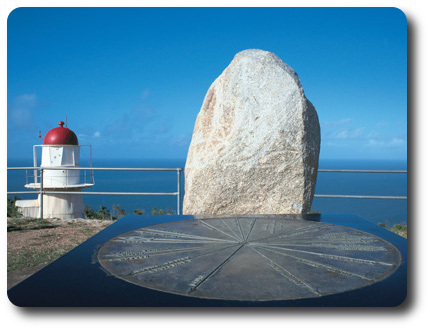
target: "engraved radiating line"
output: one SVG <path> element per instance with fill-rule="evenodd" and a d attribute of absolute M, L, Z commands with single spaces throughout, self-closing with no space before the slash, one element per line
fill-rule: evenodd
<path fill-rule="evenodd" d="M 232 257 L 233 254 L 239 250 L 242 246 L 239 242 L 238 244 L 231 246 L 226 247 L 212 251 L 195 256 L 191 257 L 187 257 L 187 259 L 188 261 L 192 259 L 198 258 L 204 256 L 214 253 L 233 247 L 237 245 L 241 245 L 228 259 Z M 135 275 L 153 270 L 153 269 L 161 267 L 167 265 L 168 265 L 173 261 L 168 261 L 170 262 L 166 262 L 160 265 L 155 265 L 146 269 L 136 270 L 124 276 L 128 276 Z M 225 263 L 225 262 L 226 261 L 222 262 Z"/>
<path fill-rule="evenodd" d="M 323 258 L 332 259 L 336 258 L 337 259 L 341 259 L 347 261 L 352 261 L 356 262 L 372 264 L 376 264 L 386 266 L 394 266 L 394 264 L 371 260 L 340 256 L 341 255 L 336 255 L 320 253 L 294 249 L 284 248 L 273 245 L 267 244 L 261 245 L 263 244 L 252 244 L 262 248 L 266 247 L 271 249 L 273 250 L 274 248 L 289 251 L 295 252 L 299 252 L 307 254 L 315 255 Z M 277 251 L 276 251 L 272 251 L 274 252 L 281 253 Z"/>
<path fill-rule="evenodd" d="M 310 260 L 293 256 L 289 254 L 280 252 L 272 249 L 261 246 L 260 248 L 262 248 L 285 256 L 290 257 L 297 260 L 302 263 L 316 268 L 323 268 L 329 270 L 333 272 L 350 276 L 355 276 L 371 282 L 375 282 L 375 280 L 366 277 L 355 273 L 350 272 L 334 267 L 326 265 Z"/>
<path fill-rule="evenodd" d="M 207 240 L 220 241 L 226 241 L 231 242 L 228 240 L 222 239 L 204 236 L 188 234 L 184 233 L 176 233 L 167 231 L 152 229 L 147 229 L 143 231 L 145 231 L 149 233 L 160 234 L 160 235 L 165 234 L 170 234 L 173 236 L 180 236 L 183 238 L 203 239 Z"/>
<path fill-rule="evenodd" d="M 162 235 L 179 236 L 183 238 L 195 238 L 199 239 L 202 238 L 214 240 L 221 240 L 217 238 L 210 238 L 206 236 L 203 236 L 186 233 L 179 232 L 175 232 L 159 229 L 151 229 L 147 228 L 149 229 L 143 229 L 140 231 L 147 233 L 149 233 L 157 235 Z"/>
<path fill-rule="evenodd" d="M 346 244 L 353 243 L 358 244 L 363 243 L 361 244 L 377 243 L 380 241 L 373 239 L 366 240 L 357 238 L 351 238 L 333 239 L 321 237 L 313 237 L 313 238 L 312 242 L 319 243 L 327 243 L 342 244 Z M 292 239 L 288 239 L 288 242 L 297 243 L 305 242 L 309 242 L 310 237 L 299 237 L 301 238 Z"/>
<path fill-rule="evenodd" d="M 287 235 L 294 235 L 301 232 L 305 230 L 308 230 L 319 226 L 317 225 L 310 225 L 312 226 L 303 227 L 295 229 L 292 231 L 288 233 L 283 233 L 278 235 L 270 236 L 253 240 L 249 241 L 250 242 L 255 242 L 270 239 L 280 238 L 280 237 L 284 238 L 285 236 L 285 239 Z"/>
<path fill-rule="evenodd" d="M 243 244 L 241 244 L 230 256 L 219 265 L 211 272 L 206 276 L 195 286 L 188 291 L 188 294 L 194 291 L 209 278 L 213 276 L 219 269 L 229 261 L 230 261 L 235 254 L 245 245 Z"/>
<path fill-rule="evenodd" d="M 379 242 L 379 240 L 373 237 L 369 237 L 362 235 L 364 234 L 358 235 L 353 233 L 349 233 L 331 232 L 333 233 L 318 235 L 317 237 L 311 236 L 304 236 L 296 237 L 292 239 L 289 239 L 289 241 L 304 241 L 312 237 L 314 241 L 319 242 L 347 243 L 352 242 L 363 242 L 361 243 Z"/>
<path fill-rule="evenodd" d="M 359 247 L 363 247 L 363 251 L 366 246 L 376 248 L 380 251 L 387 251 L 386 247 L 382 247 L 379 243 L 381 242 L 376 242 L 348 241 L 341 241 L 337 242 L 317 240 L 313 241 L 309 240 L 311 239 L 305 240 L 285 240 L 278 239 L 265 242 L 256 242 L 256 244 L 267 244 L 274 245 L 291 246 L 322 247 L 328 247 L 332 248 L 341 247 L 346 247 L 348 246 L 356 248 Z"/>
<path fill-rule="evenodd" d="M 222 233 L 227 236 L 231 237 L 232 238 L 236 241 L 237 241 L 237 238 L 234 237 L 217 228 L 206 223 L 200 220 L 199 221 L 199 222 L 211 229 L 217 230 L 218 231 Z"/>
<path fill-rule="evenodd" d="M 352 239 L 373 240 L 377 240 L 377 238 L 368 234 L 364 235 L 364 233 L 357 233 L 352 231 L 352 229 L 348 232 L 341 232 L 337 231 L 329 233 L 326 233 L 320 236 L 320 238 L 329 239 L 336 239 L 334 240 L 341 239 Z"/>
<path fill-rule="evenodd" d="M 178 240 L 182 238 L 187 239 L 191 240 L 184 240 L 184 242 L 194 242 L 197 240 L 202 240 L 208 241 L 225 243 L 226 242 L 232 242 L 231 240 L 214 238 L 202 236 L 192 235 L 170 235 L 165 232 L 161 231 L 156 231 L 158 232 L 146 230 L 146 232 L 141 234 L 146 236 L 129 236 L 121 237 L 111 240 L 117 242 L 122 242 L 126 241 L 129 242 L 148 241 L 152 241 L 157 239 L 172 240 Z"/>
<path fill-rule="evenodd" d="M 239 228 L 242 239 L 242 241 L 246 241 L 245 240 L 241 226 L 239 221 L 238 218 L 235 218 L 237 224 Z"/>
<path fill-rule="evenodd" d="M 211 240 L 207 240 L 207 241 L 200 239 L 201 240 L 194 239 L 196 240 L 183 240 L 171 238 L 142 238 L 138 240 L 128 241 L 126 239 L 122 240 L 115 240 L 115 242 L 128 243 L 179 243 L 200 244 L 207 243 L 216 244 L 235 243 L 238 241 L 224 240 L 216 240 L 218 241 Z"/>
<path fill-rule="evenodd" d="M 254 220 L 249 231 L 247 236 L 245 240 L 247 242 L 250 235 L 250 233 L 251 233 L 256 221 L 256 219 L 254 219 Z"/>
<path fill-rule="evenodd" d="M 302 280 L 301 280 L 294 275 L 278 264 L 276 263 L 268 257 L 263 254 L 259 251 L 255 249 L 250 246 L 250 248 L 266 259 L 270 261 L 269 265 L 283 276 L 289 280 L 289 281 L 298 286 L 303 287 L 309 290 L 315 294 L 321 297 L 321 293 L 310 285 Z M 274 264 L 277 267 L 273 267 Z M 283 271 L 283 272 L 279 271 L 279 269 Z M 288 273 L 288 276 L 284 275 Z"/>
<path fill-rule="evenodd" d="M 351 240 L 345 239 L 332 240 L 330 239 L 325 239 L 318 237 L 313 237 L 309 236 L 311 237 L 306 237 L 294 239 L 290 239 L 286 240 L 290 243 L 295 244 L 301 244 L 310 242 L 310 238 L 312 243 L 316 243 L 320 244 L 322 243 L 341 244 L 375 244 L 380 242 L 381 241 L 373 240 L 369 240 L 349 239 Z"/>
<path fill-rule="evenodd" d="M 296 236 L 302 237 L 300 236 L 311 234 L 319 230 L 326 230 L 330 228 L 318 225 L 310 225 L 310 226 L 299 228 L 290 232 L 287 232 L 279 236 L 287 238 L 292 237 L 298 237 Z"/>
<path fill-rule="evenodd" d="M 276 236 L 268 237 L 262 239 L 267 239 L 286 238 L 290 242 L 308 242 L 309 238 L 314 242 L 342 243 L 348 244 L 349 243 L 364 243 L 362 244 L 371 243 L 378 243 L 379 241 L 372 237 L 366 237 L 362 235 L 335 232 L 323 234 L 317 236 L 313 235 L 317 228 L 310 230 L 297 230 L 290 233 L 281 234 Z"/>
<path fill-rule="evenodd" d="M 120 260 L 125 258 L 144 259 L 154 256 L 170 254 L 175 253 L 204 250 L 213 248 L 213 246 L 206 246 L 204 247 L 198 247 L 177 249 L 158 251 L 149 252 L 145 254 L 137 254 L 123 255 L 121 256 L 117 254 L 113 254 L 103 255 L 101 259 L 99 260 L 106 261 L 115 261 Z M 232 247 L 238 244 L 231 244 L 225 247 Z"/>
<path fill-rule="evenodd" d="M 225 225 L 226 227 L 230 229 L 230 230 L 239 241 L 241 241 L 241 239 L 237 234 L 228 224 L 229 223 L 226 223 L 223 219 L 221 220 Z"/>
<path fill-rule="evenodd" d="M 271 246 L 289 246 L 293 247 L 298 246 L 296 247 L 323 248 L 336 249 L 346 251 L 363 251 L 372 252 L 383 251 L 387 251 L 386 247 L 379 246 L 359 245 L 355 245 L 344 243 L 335 244 L 323 243 L 314 243 L 304 244 L 285 242 L 280 242 L 278 243 L 274 242 L 272 243 L 267 243 L 264 245 Z"/>

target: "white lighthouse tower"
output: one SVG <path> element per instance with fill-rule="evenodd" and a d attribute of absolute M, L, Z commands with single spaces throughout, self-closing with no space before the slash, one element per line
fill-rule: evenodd
<path fill-rule="evenodd" d="M 84 218 L 85 214 L 82 194 L 75 194 L 83 189 L 94 185 L 92 173 L 89 177 L 89 183 L 86 177 L 81 178 L 81 170 L 71 170 L 75 167 L 80 167 L 80 151 L 83 146 L 79 146 L 76 134 L 71 130 L 64 126 L 64 122 L 60 121 L 59 126 L 48 131 L 44 138 L 43 145 L 37 145 L 33 147 L 34 167 L 37 167 L 37 148 L 41 147 L 41 162 L 40 166 L 43 172 L 42 188 L 44 193 L 42 203 L 40 197 L 35 200 L 17 200 L 16 204 L 19 210 L 24 216 L 33 217 L 40 217 L 41 207 L 43 211 L 43 218 L 57 218 L 61 219 Z M 37 182 L 37 177 L 35 174 L 35 182 L 24 185 L 27 188 L 41 190 L 41 182 Z M 60 169 L 54 169 L 59 167 L 63 167 Z"/>

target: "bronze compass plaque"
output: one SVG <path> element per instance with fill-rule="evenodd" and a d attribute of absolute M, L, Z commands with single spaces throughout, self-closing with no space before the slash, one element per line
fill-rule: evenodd
<path fill-rule="evenodd" d="M 135 230 L 118 236 L 105 243 L 98 251 L 98 261 L 107 272 L 121 279 L 140 286 L 169 293 L 199 298 L 250 301 L 286 300 L 318 297 L 357 289 L 385 279 L 397 270 L 401 261 L 401 255 L 393 245 L 376 236 L 357 230 L 332 224 L 301 220 L 287 220 L 259 217 L 237 217 L 186 220 L 156 225 Z"/>

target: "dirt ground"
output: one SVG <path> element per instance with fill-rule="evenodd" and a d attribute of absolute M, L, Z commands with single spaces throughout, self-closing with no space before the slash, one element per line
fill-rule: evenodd
<path fill-rule="evenodd" d="M 112 223 L 112 221 L 104 220 L 93 220 L 77 219 L 64 221 L 55 219 L 53 220 L 43 220 L 41 223 L 36 220 L 31 221 L 8 219 L 7 247 L 8 259 L 7 287 L 8 289 L 19 283 L 62 255 L 66 253 Z"/>

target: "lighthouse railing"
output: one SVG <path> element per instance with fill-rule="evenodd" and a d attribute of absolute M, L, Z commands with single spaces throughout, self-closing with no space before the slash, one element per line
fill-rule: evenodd
<path fill-rule="evenodd" d="M 44 145 L 33 145 L 33 167 L 38 169 L 42 167 L 54 169 L 55 166 L 60 167 L 56 169 L 65 170 L 65 177 L 66 185 L 72 184 L 77 181 L 81 181 L 82 179 L 81 175 L 83 175 L 83 182 L 86 183 L 94 184 L 94 178 L 92 170 L 92 145 Z M 61 148 L 65 150 L 71 151 L 71 156 L 68 160 L 68 164 L 63 163 L 61 164 L 51 165 L 52 159 L 50 153 L 51 148 Z M 87 182 L 87 171 L 78 174 L 78 177 L 69 174 L 69 170 L 80 167 L 81 163 L 80 155 L 84 154 L 86 158 L 85 162 L 88 163 L 87 168 L 91 168 L 89 178 L 90 181 Z M 56 182 L 60 186 L 65 183 L 59 177 L 63 175 L 58 176 L 54 173 L 49 174 L 44 178 L 48 181 Z M 34 183 L 37 184 L 39 176 L 37 174 L 37 170 L 34 170 Z M 47 152 L 44 159 L 43 149 Z M 27 182 L 30 176 L 26 174 Z M 50 165 L 46 165 L 47 162 Z"/>
<path fill-rule="evenodd" d="M 34 170 L 35 172 L 39 171 L 41 175 L 37 176 L 35 173 L 35 185 L 31 188 L 39 190 L 37 191 L 15 191 L 7 192 L 8 195 L 33 194 L 38 194 L 40 199 L 39 206 L 40 204 L 39 217 L 43 219 L 43 195 L 56 194 L 66 194 L 71 195 L 75 194 L 82 195 L 126 195 L 149 196 L 177 196 L 177 214 L 180 215 L 181 213 L 180 203 L 181 199 L 181 176 L 182 168 L 112 168 L 90 167 L 67 167 L 61 166 L 53 167 L 49 167 L 8 167 L 7 170 Z M 93 183 L 93 171 L 177 171 L 177 191 L 171 192 L 90 192 L 80 191 L 60 190 L 62 187 L 55 187 L 55 190 L 46 190 L 47 187 L 43 183 L 44 172 L 52 170 L 67 170 L 90 171 L 92 181 Z M 36 182 L 38 177 L 40 179 L 40 183 Z"/>

